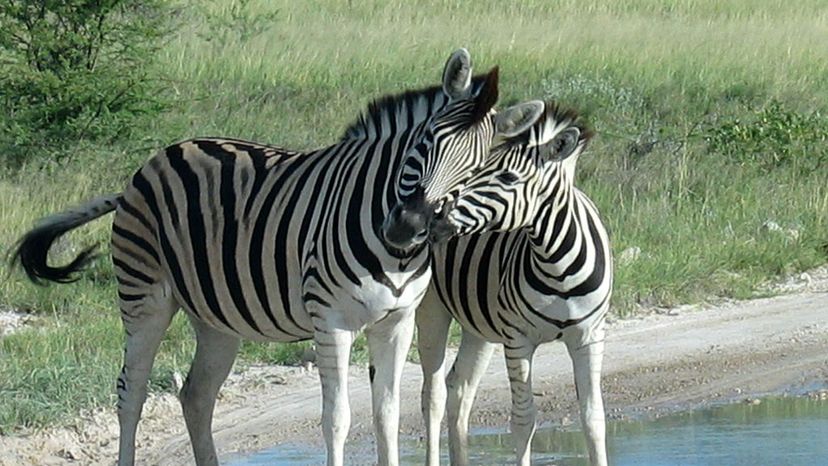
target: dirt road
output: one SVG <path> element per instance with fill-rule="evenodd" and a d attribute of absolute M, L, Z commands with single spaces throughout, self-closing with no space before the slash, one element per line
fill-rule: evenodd
<path fill-rule="evenodd" d="M 644 317 L 610 322 L 607 341 L 603 384 L 608 415 L 615 418 L 684 409 L 716 401 L 738 399 L 786 390 L 807 390 L 828 385 L 828 274 L 824 268 L 800 283 L 792 282 L 798 293 L 778 297 L 719 305 L 711 308 L 683 308 L 650 312 Z M 320 391 L 315 369 L 283 368 L 256 368 L 232 376 L 219 401 L 214 432 L 221 455 L 264 448 L 284 442 L 323 446 L 319 427 Z M 74 428 L 35 433 L 22 437 L 0 437 L 0 464 L 113 464 L 117 451 L 117 421 L 112 409 L 86 414 Z M 176 398 L 167 395 L 150 398 L 139 431 L 139 460 L 140 464 L 177 465 L 193 462 Z M 561 344 L 541 346 L 535 358 L 535 389 L 540 410 L 539 421 L 548 425 L 565 424 L 577 417 L 570 363 Z M 509 392 L 502 354 L 497 354 L 482 383 L 472 421 L 473 425 L 505 426 L 508 420 Z M 351 405 L 353 416 L 349 445 L 370 449 L 371 434 L 370 401 L 367 370 L 354 367 L 351 372 Z M 401 434 L 417 436 L 422 431 L 419 411 L 420 367 L 410 363 L 405 367 Z"/>

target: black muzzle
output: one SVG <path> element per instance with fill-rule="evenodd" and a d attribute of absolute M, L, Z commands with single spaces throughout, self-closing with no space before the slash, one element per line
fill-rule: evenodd
<path fill-rule="evenodd" d="M 381 233 L 383 240 L 389 245 L 398 249 L 405 250 L 420 244 L 427 240 L 429 236 L 429 229 L 434 213 L 433 207 L 425 202 L 425 197 L 422 189 L 418 189 L 415 193 L 393 207 L 382 226 Z"/>

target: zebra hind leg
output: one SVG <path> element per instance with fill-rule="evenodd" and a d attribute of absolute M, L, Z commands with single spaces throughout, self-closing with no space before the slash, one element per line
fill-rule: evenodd
<path fill-rule="evenodd" d="M 495 344 L 487 342 L 481 338 L 469 332 L 464 330 L 459 350 L 451 370 L 447 378 L 448 398 L 448 422 L 450 459 L 452 465 L 468 465 L 468 422 L 478 386 L 487 368 L 493 352 L 495 348 Z"/>
<path fill-rule="evenodd" d="M 417 346 L 423 374 L 423 383 L 421 395 L 421 408 L 426 430 L 427 453 L 426 460 L 426 466 L 440 466 L 440 443 L 441 424 L 445 411 L 447 396 L 445 378 L 445 357 L 448 333 L 450 328 L 451 316 L 442 308 L 440 303 L 429 301 L 427 297 L 416 311 L 417 335 L 418 342 Z"/>
<path fill-rule="evenodd" d="M 400 385 L 404 363 L 413 338 L 414 324 L 414 308 L 393 311 L 377 323 L 366 329 L 366 334 L 369 351 L 369 373 L 371 385 L 373 415 L 377 441 L 378 465 L 395 466 L 399 464 L 399 452 L 398 447 L 399 425 Z"/>
<path fill-rule="evenodd" d="M 157 350 L 163 336 L 179 306 L 169 295 L 169 290 L 159 284 L 145 286 L 139 291 L 134 288 L 129 289 L 129 294 L 121 293 L 121 304 L 122 318 L 126 336 L 124 364 L 117 380 L 118 412 L 120 431 L 118 466 L 133 466 L 135 459 L 135 442 L 137 426 L 147 394 L 147 383 Z"/>
<path fill-rule="evenodd" d="M 523 345 L 504 345 L 506 362 L 510 383 L 512 402 L 512 408 L 510 424 L 513 438 L 516 447 L 517 465 L 522 466 L 529 466 L 531 462 L 531 442 L 534 435 L 536 422 L 536 408 L 534 403 L 532 387 L 532 361 L 536 346 L 525 344 Z"/>
<path fill-rule="evenodd" d="M 605 440 L 605 415 L 600 384 L 604 346 L 604 338 L 603 323 L 600 323 L 598 328 L 591 333 L 588 342 L 581 339 L 571 340 L 566 342 L 569 353 L 573 363 L 573 369 L 583 428 L 586 438 L 589 457 L 592 466 L 607 466 L 607 458 Z"/>
<path fill-rule="evenodd" d="M 212 422 L 216 399 L 220 388 L 231 369 L 240 345 L 240 338 L 223 333 L 192 317 L 189 319 L 195 330 L 197 341 L 195 356 L 188 375 L 180 394 L 180 399 L 196 462 L 200 466 L 208 466 L 219 465 L 212 435 Z"/>

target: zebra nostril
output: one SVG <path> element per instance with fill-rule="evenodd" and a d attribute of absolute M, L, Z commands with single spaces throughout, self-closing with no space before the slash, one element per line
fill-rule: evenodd
<path fill-rule="evenodd" d="M 423 242 L 428 238 L 429 234 L 429 230 L 425 229 L 427 230 L 423 230 L 416 234 L 412 240 L 413 244 L 419 244 Z"/>

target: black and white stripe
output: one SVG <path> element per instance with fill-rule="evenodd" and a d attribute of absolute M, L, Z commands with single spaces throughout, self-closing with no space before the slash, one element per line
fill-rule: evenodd
<path fill-rule="evenodd" d="M 603 320 L 608 309 L 612 285 L 612 268 L 608 236 L 594 205 L 573 183 L 576 161 L 591 135 L 573 112 L 560 110 L 555 104 L 535 102 L 545 110 L 530 130 L 512 137 L 492 149 L 489 161 L 461 192 L 448 218 L 464 236 L 433 248 L 433 291 L 417 312 L 419 348 L 424 372 L 423 409 L 428 431 L 429 447 L 428 464 L 438 464 L 439 425 L 447 395 L 443 380 L 446 337 L 451 317 L 462 325 L 463 338 L 459 354 L 448 377 L 449 423 L 452 464 L 466 464 L 468 419 L 475 392 L 496 342 L 504 346 L 513 400 L 511 426 L 520 465 L 530 465 L 530 445 L 535 426 L 535 411 L 531 386 L 532 357 L 538 344 L 556 340 L 564 341 L 573 360 L 577 387 L 592 464 L 605 466 L 604 417 L 600 388 L 600 372 L 603 349 Z"/>
<path fill-rule="evenodd" d="M 161 338 L 176 310 L 183 307 L 195 328 L 198 344 L 193 364 L 180 397 L 198 465 L 217 464 L 211 432 L 212 413 L 217 393 L 232 365 L 241 339 L 289 342 L 314 338 L 323 393 L 323 431 L 328 449 L 328 464 L 341 465 L 350 416 L 347 398 L 347 360 L 355 332 L 366 330 L 374 376 L 372 383 L 380 464 L 397 464 L 398 407 L 401 369 L 413 332 L 413 311 L 424 295 L 430 279 L 428 229 L 436 212 L 483 162 L 495 133 L 492 108 L 497 98 L 497 70 L 472 80 L 469 54 L 461 49 L 447 61 L 444 85 L 380 99 L 331 147 L 305 153 L 228 138 L 198 138 L 175 144 L 159 152 L 134 175 L 124 192 L 85 204 L 74 215 L 50 217 L 23 238 L 15 255 L 32 278 L 65 281 L 89 259 L 91 250 L 66 267 L 48 267 L 45 257 L 54 238 L 116 208 L 111 246 L 126 337 L 125 363 L 118 381 L 120 436 L 119 465 L 133 465 L 135 431 L 146 392 L 147 378 Z"/>

